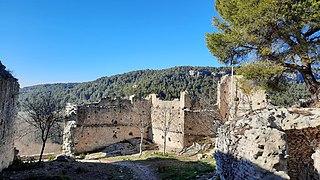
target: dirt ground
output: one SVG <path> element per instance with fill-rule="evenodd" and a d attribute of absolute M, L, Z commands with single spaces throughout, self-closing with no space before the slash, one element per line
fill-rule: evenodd
<path fill-rule="evenodd" d="M 111 179 L 128 180 L 135 179 L 131 169 L 124 166 L 111 164 L 112 163 L 87 162 L 77 162 L 79 161 L 71 162 L 64 162 L 53 161 L 49 162 L 45 162 L 41 164 L 41 167 L 31 167 L 34 165 L 30 165 L 30 167 L 25 167 L 25 170 L 21 170 L 9 169 L 3 171 L 0 175 L 0 179 L 7 180 L 11 179 L 15 180 L 26 179 L 24 180 L 31 179 L 39 179 L 44 180 L 57 179 L 57 180 L 61 179 L 68 180 L 66 179 L 78 180 L 82 180 Z"/>
<path fill-rule="evenodd" d="M 215 175 L 215 168 L 208 162 L 195 160 L 194 157 L 183 157 L 170 155 L 168 156 L 159 155 L 162 153 L 148 152 L 141 158 L 137 155 L 123 156 L 107 158 L 99 157 L 92 159 L 66 159 L 43 162 L 40 167 L 36 166 L 36 163 L 20 163 L 14 165 L 0 173 L 0 179 L 8 180 L 11 179 L 38 179 L 45 180 L 58 179 L 65 180 L 69 179 L 76 180 L 94 180 L 99 179 L 130 180 L 128 179 L 145 180 L 172 179 L 182 180 L 185 179 L 212 179 Z"/>

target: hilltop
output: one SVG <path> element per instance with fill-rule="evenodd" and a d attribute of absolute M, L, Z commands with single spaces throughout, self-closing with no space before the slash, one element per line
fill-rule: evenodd
<path fill-rule="evenodd" d="M 68 83 L 46 84 L 31 86 L 20 89 L 20 102 L 31 95 L 33 93 L 37 94 L 49 91 L 52 91 L 59 99 L 61 104 L 65 105 L 67 103 L 81 104 L 95 102 L 99 101 L 102 97 L 127 97 L 134 94 L 140 97 L 145 97 L 152 93 L 157 94 L 160 99 L 165 100 L 172 100 L 179 97 L 181 91 L 187 90 L 191 98 L 194 100 L 198 98 L 205 97 L 211 99 L 212 104 L 216 102 L 217 83 L 222 75 L 230 73 L 230 68 L 226 67 L 208 67 L 180 66 L 161 70 L 138 70 L 122 74 L 114 75 L 109 77 L 105 76 L 92 81 L 80 83 Z M 299 78 L 299 74 L 293 73 L 286 73 L 286 83 L 283 84 L 281 90 L 277 91 L 268 90 L 267 93 L 272 104 L 280 106 L 291 106 L 296 103 L 300 99 L 306 99 L 310 97 L 310 95 L 304 83 Z"/>
<path fill-rule="evenodd" d="M 92 81 L 80 83 L 67 83 L 47 84 L 25 87 L 20 90 L 20 100 L 25 99 L 33 93 L 37 94 L 48 91 L 52 91 L 60 100 L 61 104 L 70 103 L 80 104 L 100 101 L 99 100 L 104 97 L 127 97 L 134 94 L 140 97 L 145 97 L 152 93 L 157 94 L 160 99 L 167 100 L 171 100 L 179 97 L 181 91 L 187 90 L 192 98 L 195 98 L 201 96 L 207 96 L 215 102 L 216 100 L 216 91 L 217 83 L 221 76 L 231 71 L 226 67 L 203 67 L 181 66 L 160 70 L 140 70 L 112 76 L 108 77 L 106 76 Z"/>

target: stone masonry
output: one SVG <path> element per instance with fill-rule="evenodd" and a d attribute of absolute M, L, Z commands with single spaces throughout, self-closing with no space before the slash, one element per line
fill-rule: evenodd
<path fill-rule="evenodd" d="M 309 180 L 314 179 L 319 179 L 319 171 L 320 129 L 320 109 L 283 109 L 271 108 L 266 110 L 257 111 L 253 114 L 244 116 L 238 120 L 232 121 L 228 121 L 220 127 L 216 143 L 215 156 L 218 168 L 216 169 L 220 175 L 221 179 L 305 179 Z"/>
<path fill-rule="evenodd" d="M 222 77 L 218 85 L 217 98 L 217 103 L 222 119 L 222 121 L 226 121 L 228 119 L 234 119 L 240 117 L 248 112 L 248 111 L 262 109 L 268 106 L 268 101 L 264 90 L 259 90 L 254 91 L 250 94 L 246 94 L 242 92 L 241 87 L 240 81 L 243 77 L 235 74 L 233 78 L 233 83 L 231 87 L 232 77 L 228 75 Z M 250 103 L 252 108 L 250 110 Z"/>
<path fill-rule="evenodd" d="M 185 147 L 192 145 L 195 142 L 199 142 L 202 138 L 207 137 L 215 137 L 216 130 L 220 119 L 220 115 L 218 111 L 213 109 L 206 109 L 200 106 L 198 102 L 192 102 L 186 92 L 182 92 L 179 99 L 171 101 L 163 101 L 156 98 L 156 95 L 150 95 L 150 99 L 152 102 L 151 118 L 152 124 L 153 138 L 154 142 L 160 146 L 163 146 L 164 141 L 164 137 L 165 119 L 172 121 L 170 126 L 167 126 L 169 132 L 167 136 L 167 145 L 170 150 L 178 151 Z M 212 107 L 217 109 L 217 106 Z"/>
<path fill-rule="evenodd" d="M 103 98 L 99 103 L 78 106 L 76 113 L 71 116 L 71 121 L 67 121 L 66 123 L 64 135 L 64 143 L 63 150 L 67 153 L 81 153 L 91 151 L 131 138 L 140 137 L 140 131 L 138 127 L 131 125 L 143 117 L 146 121 L 150 121 L 150 105 L 149 101 L 135 98 L 131 100 Z M 145 136 L 148 140 L 148 132 L 146 132 Z"/>
<path fill-rule="evenodd" d="M 0 63 L 0 171 L 5 168 L 9 166 L 12 162 L 14 157 L 14 128 L 13 128 L 15 117 L 17 113 L 17 106 L 19 90 L 19 85 L 17 81 L 10 73 L 6 71 L 4 66 Z"/>
<path fill-rule="evenodd" d="M 289 108 L 289 109 L 273 107 L 269 104 L 263 91 L 259 90 L 249 96 L 251 102 L 248 102 L 248 96 L 241 91 L 241 88 L 237 82 L 241 77 L 235 75 L 234 80 L 233 87 L 231 87 L 231 76 L 224 76 L 219 84 L 218 91 L 218 104 L 222 119 L 222 124 L 219 128 L 217 135 L 215 147 L 215 157 L 217 165 L 217 171 L 221 179 L 233 179 L 238 180 L 247 179 L 251 180 L 262 179 L 305 179 L 309 180 L 314 179 L 319 179 L 320 167 L 320 109 Z M 253 103 L 250 111 L 249 103 Z M 234 90 L 231 99 L 231 89 Z"/>
<path fill-rule="evenodd" d="M 117 99 L 103 98 L 100 102 L 86 105 L 78 106 L 76 111 L 66 123 L 65 130 L 63 150 L 67 153 L 81 153 L 90 151 L 131 138 L 140 137 L 140 132 L 138 127 L 134 126 L 139 119 L 143 118 L 149 126 L 146 129 L 144 137 L 154 142 L 162 148 L 164 140 L 164 131 L 167 127 L 167 150 L 179 151 L 183 148 L 197 141 L 206 136 L 215 136 L 215 132 L 209 131 L 208 127 L 214 126 L 210 129 L 216 129 L 214 124 L 211 120 L 209 123 L 209 117 L 215 116 L 214 120 L 220 120 L 219 112 L 211 110 L 199 110 L 195 103 L 192 103 L 186 92 L 182 92 L 180 98 L 172 101 L 163 101 L 158 99 L 155 95 L 151 95 L 146 99 L 142 99 L 133 97 L 131 100 L 121 99 Z M 199 123 L 199 120 L 206 120 L 207 124 Z"/>

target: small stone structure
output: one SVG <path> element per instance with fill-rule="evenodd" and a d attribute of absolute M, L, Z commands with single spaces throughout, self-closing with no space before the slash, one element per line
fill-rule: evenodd
<path fill-rule="evenodd" d="M 19 85 L 17 81 L 9 72 L 5 70 L 5 66 L 0 62 L 0 171 L 5 168 L 9 166 L 12 162 L 14 158 L 14 129 L 13 124 L 14 126 L 15 117 L 17 113 L 17 106 L 19 90 Z"/>
<path fill-rule="evenodd" d="M 197 141 L 206 136 L 215 136 L 216 125 L 213 120 L 220 120 L 219 112 L 211 110 L 200 110 L 197 103 L 192 103 L 187 93 L 183 92 L 179 99 L 171 101 L 163 101 L 158 99 L 154 94 L 145 99 L 138 98 L 134 97 L 129 100 L 125 99 L 117 99 L 103 98 L 100 102 L 86 105 L 78 106 L 75 112 L 65 124 L 64 141 L 63 149 L 65 153 L 81 153 L 90 151 L 125 140 L 133 138 L 140 137 L 140 131 L 139 127 L 135 126 L 139 120 L 143 119 L 145 123 L 149 125 L 146 129 L 144 137 L 153 141 L 160 146 L 163 146 L 164 138 L 164 130 L 168 131 L 166 145 L 167 149 L 177 151 Z M 209 131 L 208 127 L 212 127 L 213 131 Z M 208 117 L 216 117 L 211 119 Z"/>

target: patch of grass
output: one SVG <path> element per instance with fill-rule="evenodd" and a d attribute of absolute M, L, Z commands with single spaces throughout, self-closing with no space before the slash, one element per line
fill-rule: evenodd
<path fill-rule="evenodd" d="M 84 159 L 86 155 L 84 153 L 80 153 L 82 154 L 79 154 L 78 158 L 80 159 Z"/>
<path fill-rule="evenodd" d="M 214 157 L 214 155 L 211 155 L 210 157 L 200 160 L 202 162 L 209 164 L 216 169 L 216 163 Z"/>
<path fill-rule="evenodd" d="M 139 160 L 156 159 L 176 159 L 184 161 L 187 161 L 191 159 L 189 157 L 181 156 L 177 156 L 174 154 L 169 154 L 163 155 L 163 153 L 159 152 L 144 152 L 140 158 L 138 154 L 137 155 L 119 156 L 104 158 L 101 159 L 106 159 L 112 161 L 128 161 L 128 160 L 132 161 Z"/>
<path fill-rule="evenodd" d="M 110 157 L 105 159 L 116 161 L 134 161 L 134 162 L 146 165 L 152 169 L 158 174 L 161 179 L 174 179 L 178 180 L 182 179 L 196 179 L 200 176 L 215 172 L 216 166 L 215 161 L 213 156 L 200 160 L 198 161 L 194 159 L 197 157 L 179 156 L 172 154 L 168 154 L 164 155 L 159 152 L 146 152 L 140 157 L 137 155 L 126 156 Z"/>
<path fill-rule="evenodd" d="M 156 163 L 157 171 L 157 172 L 162 179 L 170 179 L 174 180 L 174 179 L 178 180 L 183 179 L 197 179 L 199 176 L 214 172 L 215 170 L 215 166 L 210 165 L 210 164 L 198 161 L 194 162 L 177 161 L 173 161 L 169 163 L 168 162 L 164 162 L 157 164 Z"/>
<path fill-rule="evenodd" d="M 52 161 L 55 160 L 56 157 L 54 155 L 50 155 L 48 158 L 48 161 Z"/>

